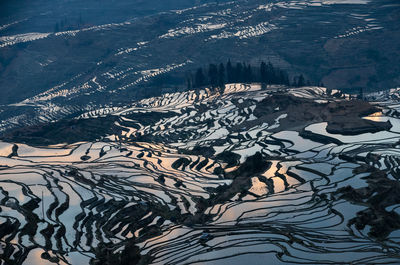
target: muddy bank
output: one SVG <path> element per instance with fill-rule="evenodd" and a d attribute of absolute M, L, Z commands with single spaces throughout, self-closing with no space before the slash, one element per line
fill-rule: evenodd
<path fill-rule="evenodd" d="M 259 120 L 273 124 L 276 118 L 283 114 L 287 114 L 287 118 L 280 120 L 280 127 L 275 131 L 288 130 L 293 130 L 300 131 L 306 126 L 313 123 L 324 122 L 328 122 L 327 131 L 330 133 L 346 135 L 355 135 L 370 132 L 377 132 L 390 129 L 392 125 L 388 122 L 376 122 L 361 118 L 381 110 L 367 102 L 358 100 L 339 100 L 326 103 L 318 103 L 313 100 L 305 98 L 299 98 L 291 95 L 283 94 L 276 94 L 265 99 L 258 104 L 254 114 Z"/>
<path fill-rule="evenodd" d="M 358 212 L 356 216 L 349 221 L 348 226 L 354 225 L 358 230 L 363 230 L 368 226 L 371 228 L 368 235 L 374 238 L 381 240 L 385 239 L 393 231 L 400 229 L 400 215 L 394 211 L 387 210 L 388 207 L 396 205 L 400 203 L 400 184 L 398 181 L 389 179 L 385 172 L 379 170 L 374 167 L 366 165 L 362 165 L 354 170 L 353 174 L 370 173 L 369 175 L 363 178 L 367 181 L 368 186 L 356 189 L 351 186 L 348 186 L 338 189 L 334 195 L 356 204 L 368 207 L 368 208 L 362 211 Z"/>
<path fill-rule="evenodd" d="M 316 134 L 312 132 L 304 130 L 300 131 L 299 135 L 304 138 L 307 139 L 317 142 L 325 144 L 328 144 L 333 143 L 339 145 L 343 143 L 339 140 L 335 138 L 319 134 Z"/>

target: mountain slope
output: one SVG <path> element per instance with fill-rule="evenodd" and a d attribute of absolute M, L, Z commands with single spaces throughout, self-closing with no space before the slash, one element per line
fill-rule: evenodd
<path fill-rule="evenodd" d="M 243 264 L 244 260 L 253 263 L 266 258 L 273 264 L 397 263 L 399 222 L 398 151 L 397 147 L 399 140 L 398 92 L 372 95 L 386 102 L 373 104 L 352 99 L 348 95 L 318 87 L 290 88 L 274 86 L 261 90 L 259 85 L 228 84 L 223 94 L 210 89 L 166 94 L 112 109 L 105 108 L 85 113 L 73 120 L 59 121 L 55 126 L 26 128 L 12 133 L 0 146 L 0 176 L 1 260 L 7 264 L 39 264 L 55 262 L 62 264 L 103 264 L 107 262 L 118 264 L 197 264 Z M 361 117 L 377 111 L 373 116 Z"/>
<path fill-rule="evenodd" d="M 67 115 L 104 106 L 123 104 L 127 101 L 183 89 L 186 71 L 205 64 L 223 61 L 245 61 L 257 65 L 261 60 L 270 61 L 292 73 L 303 73 L 314 83 L 323 83 L 330 88 L 349 89 L 357 92 L 360 88 L 385 89 L 398 86 L 399 34 L 399 5 L 394 1 L 275 1 L 269 2 L 253 0 L 249 1 L 209 3 L 182 10 L 157 13 L 138 18 L 132 9 L 132 17 L 126 16 L 106 24 L 91 25 L 85 24 L 70 30 L 30 32 L 7 35 L 7 27 L 0 38 L 0 91 L 2 130 L 20 123 L 56 120 Z M 117 6 L 117 11 L 123 7 Z"/>

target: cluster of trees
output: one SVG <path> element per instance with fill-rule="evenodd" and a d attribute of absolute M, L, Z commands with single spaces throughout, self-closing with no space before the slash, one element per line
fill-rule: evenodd
<path fill-rule="evenodd" d="M 285 70 L 275 67 L 270 63 L 261 62 L 259 67 L 254 67 L 249 64 L 239 62 L 233 65 L 230 60 L 225 65 L 222 63 L 218 64 L 210 64 L 207 69 L 199 68 L 197 69 L 194 75 L 190 72 L 187 76 L 187 88 L 190 89 L 208 86 L 212 88 L 223 88 L 225 84 L 234 83 L 249 83 L 256 82 L 265 85 L 277 84 L 283 85 L 300 87 L 309 84 L 309 80 L 307 83 L 303 75 L 296 76 L 291 83 L 288 73 Z"/>
<path fill-rule="evenodd" d="M 66 17 L 65 17 L 59 21 L 57 21 L 54 27 L 54 33 L 61 32 L 59 31 L 75 30 L 80 29 L 84 26 L 85 22 L 83 20 L 81 15 L 79 15 L 79 16 L 76 20 L 74 19 L 69 19 Z"/>

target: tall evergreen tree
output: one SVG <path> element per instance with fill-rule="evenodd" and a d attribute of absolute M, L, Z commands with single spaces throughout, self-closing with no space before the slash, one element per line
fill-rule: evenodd
<path fill-rule="evenodd" d="M 253 82 L 253 78 L 252 69 L 250 64 L 248 64 L 248 65 L 243 68 L 245 68 L 244 71 L 244 82 L 250 83 Z"/>
<path fill-rule="evenodd" d="M 197 88 L 205 86 L 206 82 L 206 81 L 205 77 L 203 73 L 203 69 L 202 68 L 198 68 L 196 72 L 195 79 L 195 87 L 197 87 Z"/>
<path fill-rule="evenodd" d="M 275 75 L 275 70 L 271 62 L 268 62 L 266 70 L 266 80 L 267 84 L 275 84 L 276 80 Z"/>
<path fill-rule="evenodd" d="M 236 65 L 235 71 L 235 75 L 234 82 L 243 82 L 243 67 L 241 63 L 239 61 Z"/>
<path fill-rule="evenodd" d="M 300 87 L 305 86 L 305 80 L 303 75 L 301 74 L 298 79 L 297 82 L 297 87 Z"/>
<path fill-rule="evenodd" d="M 359 93 L 358 98 L 362 100 L 364 99 L 364 91 L 362 87 L 361 87 L 359 91 Z"/>
<path fill-rule="evenodd" d="M 187 89 L 187 90 L 191 90 L 192 88 L 192 79 L 191 81 L 190 77 L 187 77 L 186 81 Z"/>
<path fill-rule="evenodd" d="M 225 83 L 225 68 L 223 63 L 221 63 L 219 64 L 218 73 L 218 87 L 223 88 Z"/>
<path fill-rule="evenodd" d="M 235 76 L 234 70 L 233 68 L 230 60 L 228 60 L 226 69 L 227 71 L 227 83 L 233 83 L 234 81 L 234 74 Z"/>
<path fill-rule="evenodd" d="M 209 77 L 209 82 L 212 88 L 216 88 L 218 85 L 218 69 L 216 65 L 214 64 L 210 64 L 209 67 L 208 75 Z"/>
<path fill-rule="evenodd" d="M 284 72 L 284 85 L 289 86 L 290 86 L 290 81 L 289 76 L 287 72 Z"/>
<path fill-rule="evenodd" d="M 277 79 L 277 84 L 280 84 L 289 86 L 290 84 L 289 78 L 287 73 L 284 71 L 280 69 L 279 70 L 279 71 Z"/>
<path fill-rule="evenodd" d="M 187 89 L 189 90 L 193 89 L 194 85 L 193 76 L 191 72 L 188 72 L 186 75 L 186 81 Z"/>
<path fill-rule="evenodd" d="M 263 86 L 267 83 L 267 66 L 265 62 L 263 60 L 260 65 L 260 79 Z"/>
<path fill-rule="evenodd" d="M 60 31 L 59 23 L 57 21 L 54 28 L 54 32 L 56 33 Z"/>

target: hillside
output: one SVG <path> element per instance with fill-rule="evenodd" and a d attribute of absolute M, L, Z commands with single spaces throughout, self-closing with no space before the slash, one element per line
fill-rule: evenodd
<path fill-rule="evenodd" d="M 358 92 L 360 88 L 372 90 L 398 87 L 399 80 L 399 11 L 400 5 L 395 0 L 352 0 L 344 1 L 310 0 L 272 1 L 250 0 L 242 1 L 213 3 L 189 1 L 184 10 L 181 1 L 175 1 L 168 6 L 153 5 L 153 10 L 145 12 L 147 5 L 129 6 L 128 1 L 120 1 L 116 4 L 107 4 L 102 0 L 96 9 L 90 1 L 86 12 L 78 12 L 74 1 L 64 3 L 60 8 L 39 16 L 32 16 L 32 12 L 49 9 L 45 5 L 27 6 L 14 21 L 5 19 L 0 29 L 0 105 L 1 131 L 19 124 L 23 125 L 46 121 L 51 121 L 104 106 L 115 106 L 161 93 L 181 91 L 185 86 L 184 75 L 200 66 L 229 60 L 259 64 L 260 60 L 269 61 L 294 75 L 302 72 L 314 85 L 324 84 L 327 88 Z M 66 17 L 65 26 L 61 27 L 60 17 Z M 98 14 L 110 14 L 110 20 L 105 16 Z M 53 29 L 59 23 L 58 30 Z"/>
<path fill-rule="evenodd" d="M 356 263 L 386 264 L 399 261 L 397 240 L 400 226 L 398 172 L 398 144 L 400 138 L 397 91 L 392 91 L 384 103 L 359 101 L 337 91 L 328 92 L 322 87 L 289 88 L 281 86 L 271 86 L 261 91 L 260 85 L 228 84 L 223 94 L 209 89 L 167 94 L 138 101 L 120 108 L 100 109 L 49 125 L 29 127 L 11 132 L 2 140 L 0 152 L 1 211 L 2 259 L 8 264 L 104 264 L 218 264 L 243 264 L 244 260 L 254 263 L 261 258 L 268 258 L 272 264 L 305 263 L 321 264 Z"/>

